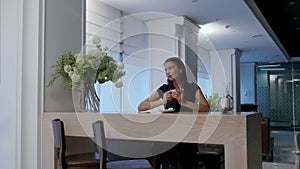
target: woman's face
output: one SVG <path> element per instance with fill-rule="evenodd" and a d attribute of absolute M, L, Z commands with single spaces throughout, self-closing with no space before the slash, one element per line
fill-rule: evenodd
<path fill-rule="evenodd" d="M 179 75 L 180 75 L 180 71 L 177 65 L 173 62 L 167 62 L 165 64 L 164 63 L 165 71 L 167 78 L 171 81 L 175 80 L 173 79 L 178 79 Z"/>

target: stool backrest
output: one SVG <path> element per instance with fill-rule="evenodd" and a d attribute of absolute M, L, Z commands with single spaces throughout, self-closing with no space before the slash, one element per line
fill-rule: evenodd
<path fill-rule="evenodd" d="M 300 133 L 298 130 L 295 134 L 295 143 L 296 151 L 300 151 Z"/>
<path fill-rule="evenodd" d="M 271 149 L 270 146 L 270 119 L 268 118 L 263 117 L 261 122 L 261 126 L 262 142 L 262 149 L 263 153 L 269 153 Z"/>
<path fill-rule="evenodd" d="M 97 148 L 98 153 L 99 151 L 100 157 L 100 169 L 106 169 L 107 158 L 106 141 L 105 133 L 104 129 L 104 125 L 102 121 L 97 121 L 93 123 L 94 140 L 96 144 Z"/>
<path fill-rule="evenodd" d="M 66 144 L 65 137 L 64 125 L 62 121 L 59 119 L 54 119 L 52 122 L 53 131 L 54 137 L 54 142 L 57 155 L 57 169 L 66 169 L 67 167 L 67 165 L 65 159 Z"/>

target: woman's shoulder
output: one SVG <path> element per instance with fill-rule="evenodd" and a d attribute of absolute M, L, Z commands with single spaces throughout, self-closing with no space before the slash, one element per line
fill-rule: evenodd
<path fill-rule="evenodd" d="M 159 95 L 161 98 L 162 98 L 165 92 L 168 91 L 169 91 L 169 86 L 166 84 L 164 84 L 160 86 L 156 91 Z"/>
<path fill-rule="evenodd" d="M 169 86 L 167 84 L 163 84 L 159 87 L 159 91 L 160 90 L 164 92 L 169 90 Z"/>

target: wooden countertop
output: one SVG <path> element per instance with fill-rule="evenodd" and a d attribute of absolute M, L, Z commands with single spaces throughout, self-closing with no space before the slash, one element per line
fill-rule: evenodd
<path fill-rule="evenodd" d="M 176 114 L 170 113 L 164 114 L 158 113 L 136 114 L 124 113 L 120 114 L 108 113 L 99 113 L 45 112 L 43 116 L 42 140 L 43 144 L 42 160 L 47 164 L 44 169 L 53 169 L 53 165 L 48 162 L 54 151 L 49 146 L 53 145 L 53 141 L 51 121 L 56 118 L 60 118 L 65 122 L 66 134 L 70 136 L 93 137 L 92 123 L 97 120 L 103 120 L 105 125 L 106 138 L 115 139 L 136 140 L 155 141 L 178 142 L 206 143 L 217 144 L 223 144 L 225 148 L 225 169 L 261 169 L 262 165 L 261 160 L 261 141 L 260 118 L 260 113 L 249 112 L 229 113 L 224 114 L 215 112 L 202 114 L 192 114 L 184 113 Z"/>

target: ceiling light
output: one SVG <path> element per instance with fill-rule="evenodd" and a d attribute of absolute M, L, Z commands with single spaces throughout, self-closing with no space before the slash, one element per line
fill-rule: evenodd
<path fill-rule="evenodd" d="M 226 30 L 227 29 L 231 27 L 231 25 L 225 25 Z"/>
<path fill-rule="evenodd" d="M 285 80 L 285 82 L 289 83 L 296 82 L 300 81 L 300 79 L 293 79 L 291 80 Z"/>
<path fill-rule="evenodd" d="M 264 35 L 259 34 L 255 34 L 250 36 L 252 38 L 264 37 L 262 36 Z"/>
<path fill-rule="evenodd" d="M 272 67 L 278 67 L 282 65 L 279 64 L 274 64 L 270 65 L 260 65 L 257 67 L 261 68 Z"/>
<path fill-rule="evenodd" d="M 291 1 L 290 3 L 289 1 L 289 5 L 295 5 L 295 1 Z"/>
<path fill-rule="evenodd" d="M 286 70 L 285 68 L 263 68 L 259 70 L 263 71 L 273 71 Z"/>

